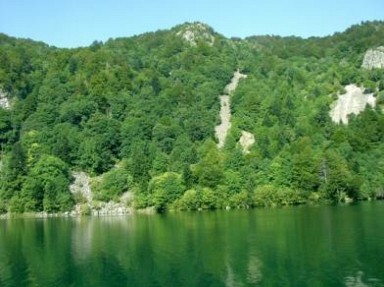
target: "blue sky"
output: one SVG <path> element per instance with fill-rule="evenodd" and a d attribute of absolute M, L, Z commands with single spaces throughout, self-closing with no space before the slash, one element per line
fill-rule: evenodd
<path fill-rule="evenodd" d="M 135 0 L 0 0 L 0 32 L 17 37 L 29 38 L 60 47 L 73 47 L 90 45 L 94 40 L 106 41 L 110 38 L 135 35 L 160 29 L 166 29 L 185 22 L 201 21 L 211 26 L 218 32 L 228 37 L 241 37 L 270 34 L 285 36 L 294 35 L 303 37 L 327 35 L 342 31 L 354 24 L 369 20 L 384 20 L 384 0 L 249 0 Z"/>

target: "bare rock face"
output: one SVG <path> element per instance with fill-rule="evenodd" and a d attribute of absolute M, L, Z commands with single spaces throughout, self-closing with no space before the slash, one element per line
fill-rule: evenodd
<path fill-rule="evenodd" d="M 127 205 L 133 201 L 133 195 L 131 192 L 127 192 L 122 195 L 119 202 L 104 202 L 94 201 L 90 183 L 91 179 L 87 173 L 83 172 L 73 172 L 74 182 L 70 186 L 70 190 L 72 194 L 80 194 L 84 198 L 86 202 L 82 203 L 76 204 L 73 210 L 67 214 L 70 216 L 77 216 L 81 215 L 86 214 L 97 216 L 111 216 L 131 214 L 133 210 Z"/>
<path fill-rule="evenodd" d="M 345 87 L 346 93 L 342 95 L 339 95 L 338 100 L 334 102 L 331 107 L 330 115 L 334 123 L 339 123 L 348 124 L 348 115 L 353 114 L 357 115 L 361 113 L 365 109 L 367 104 L 375 108 L 376 103 L 376 99 L 371 92 L 371 94 L 364 93 L 364 88 L 361 88 L 353 84 L 352 84 Z"/>
<path fill-rule="evenodd" d="M 380 68 L 384 68 L 384 46 L 380 46 L 380 47 L 372 49 L 369 49 L 366 53 L 363 60 L 362 67 L 367 69 Z"/>
<path fill-rule="evenodd" d="M 10 107 L 10 103 L 5 93 L 0 89 L 0 107 L 5 109 L 9 109 Z"/>
<path fill-rule="evenodd" d="M 72 194 L 80 194 L 85 198 L 87 202 L 91 203 L 93 198 L 90 186 L 90 178 L 88 174 L 84 172 L 75 172 L 72 174 L 75 180 L 74 181 L 70 186 L 70 190 Z"/>
<path fill-rule="evenodd" d="M 244 154 L 249 154 L 250 152 L 249 150 L 255 142 L 255 138 L 253 134 L 246 131 L 242 131 L 242 134 L 239 140 L 239 144 L 241 145 Z"/>
<path fill-rule="evenodd" d="M 212 32 L 208 26 L 204 24 L 197 22 L 196 23 L 190 24 L 181 29 L 177 34 L 177 35 L 182 37 L 182 38 L 193 46 L 196 46 L 198 42 L 205 42 L 209 45 L 211 46 L 215 43 L 215 38 L 212 34 Z"/>

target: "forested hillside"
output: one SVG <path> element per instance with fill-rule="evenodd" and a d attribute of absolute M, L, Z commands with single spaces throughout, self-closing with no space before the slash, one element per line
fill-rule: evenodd
<path fill-rule="evenodd" d="M 153 32 L 128 38 L 111 39 L 104 43 L 95 41 L 89 48 L 60 49 L 41 43 L 0 34 L 0 198 L 0 213 L 36 211 L 57 212 L 71 210 L 75 204 L 90 204 L 81 194 L 71 193 L 69 187 L 74 180 L 73 172 L 85 172 L 90 175 L 94 202 L 120 201 L 123 194 L 131 194 L 129 204 L 136 208 L 154 207 L 158 210 L 173 209 L 205 209 L 286 205 L 322 200 L 333 201 L 371 199 L 384 196 L 384 68 L 362 68 L 363 59 L 367 50 L 384 45 L 384 22 L 369 22 L 351 27 L 347 31 L 323 38 L 302 39 L 297 37 L 257 36 L 245 39 L 225 38 L 206 25 L 198 23 L 180 25 L 170 30 Z M 367 106 L 360 115 L 350 115 L 348 124 L 332 122 L 330 115 L 332 105 L 351 83 L 374 95 L 376 106 Z M 230 96 L 231 126 L 223 148 L 218 147 L 214 129 L 220 122 L 220 97 L 237 69 L 246 75 Z M 245 131 L 256 140 L 245 150 L 238 141 Z"/>

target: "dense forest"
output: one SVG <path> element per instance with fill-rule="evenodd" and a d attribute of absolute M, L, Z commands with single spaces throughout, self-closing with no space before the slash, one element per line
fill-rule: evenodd
<path fill-rule="evenodd" d="M 344 32 L 321 38 L 309 38 L 266 36 L 227 39 L 202 23 L 187 23 L 173 28 L 127 38 L 111 39 L 104 43 L 96 41 L 87 48 L 61 49 L 42 43 L 0 34 L 0 100 L 7 103 L 0 107 L 0 213 L 37 211 L 58 212 L 71 210 L 75 204 L 85 204 L 83 196 L 69 192 L 74 172 L 85 172 L 92 177 L 93 201 L 117 201 L 127 192 L 131 194 L 130 205 L 135 208 L 153 207 L 157 210 L 183 209 L 187 210 L 289 205 L 320 201 L 366 200 L 384 197 L 384 69 L 362 69 L 363 58 L 367 50 L 384 45 L 384 22 L 365 22 L 351 27 Z M 350 115 L 348 124 L 334 123 L 330 116 L 331 105 L 350 83 L 359 86 L 376 97 L 376 107 L 368 107 L 358 115 Z M 218 148 L 214 127 L 219 124 L 220 101 L 219 97 L 237 69 L 246 75 L 231 97 L 231 126 L 224 147 Z M 245 152 L 238 142 L 243 130 L 255 135 L 255 143 Z"/>

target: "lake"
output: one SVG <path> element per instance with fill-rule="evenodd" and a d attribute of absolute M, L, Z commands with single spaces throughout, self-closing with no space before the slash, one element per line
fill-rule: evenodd
<path fill-rule="evenodd" d="M 228 211 L 171 213 L 163 215 L 138 215 L 123 217 L 99 217 L 34 219 L 0 219 L 0 286 L 138 286 L 330 286 L 384 286 L 384 202 L 366 202 L 355 205 L 310 207 L 306 206 L 276 209 L 234 210 Z"/>

